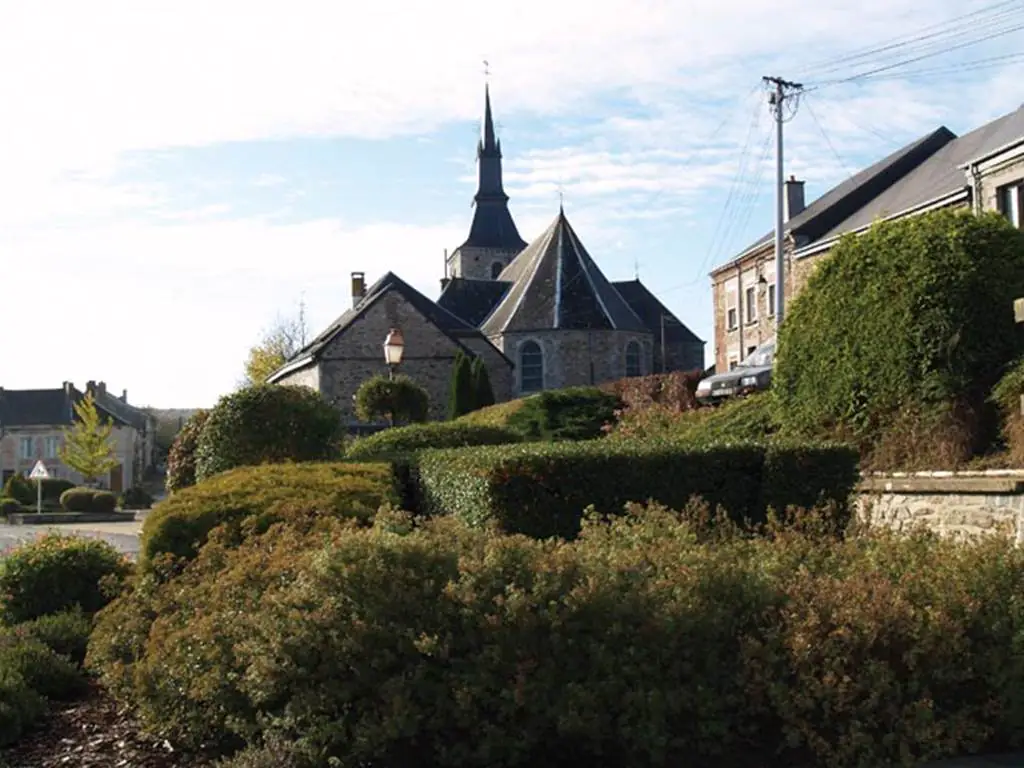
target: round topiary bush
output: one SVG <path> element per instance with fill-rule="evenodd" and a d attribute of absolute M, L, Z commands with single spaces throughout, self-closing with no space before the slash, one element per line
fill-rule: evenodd
<path fill-rule="evenodd" d="M 210 412 L 204 408 L 195 412 L 185 423 L 175 438 L 169 450 L 167 462 L 165 487 L 170 492 L 194 485 L 196 481 L 195 471 L 196 453 L 199 438 Z"/>
<path fill-rule="evenodd" d="M 98 490 L 93 493 L 90 511 L 104 514 L 114 512 L 117 506 L 117 497 L 113 492 L 102 490 Z"/>
<path fill-rule="evenodd" d="M 140 486 L 133 486 L 122 493 L 120 500 L 120 506 L 124 509 L 147 509 L 151 507 L 154 501 L 152 495 L 144 488 Z"/>
<path fill-rule="evenodd" d="M 11 624 L 80 607 L 85 613 L 94 613 L 108 603 L 110 583 L 126 578 L 132 567 L 114 547 L 102 540 L 48 534 L 10 551 L 0 563 L 0 616 Z"/>
<path fill-rule="evenodd" d="M 938 211 L 907 219 L 878 223 L 862 236 L 845 236 L 815 271 L 802 293 L 794 300 L 780 332 L 773 391 L 783 429 L 799 434 L 840 434 L 869 448 L 887 433 L 914 434 L 915 450 L 937 450 L 944 439 L 957 443 L 960 452 L 980 449 L 994 434 L 994 421 L 986 421 L 986 403 L 990 389 L 1021 349 L 1021 333 L 1014 321 L 1013 300 L 1024 294 L 1024 235 L 996 213 L 977 216 L 965 211 Z"/>
<path fill-rule="evenodd" d="M 393 423 L 410 422 L 422 422 L 427 419 L 429 402 L 427 392 L 409 377 L 404 375 L 397 375 L 393 379 L 383 376 L 375 376 L 363 382 L 356 392 L 354 403 L 357 416 L 365 421 L 372 421 L 383 418 L 388 419 Z"/>
<path fill-rule="evenodd" d="M 8 497 L 0 496 L 0 516 L 5 516 L 22 511 L 22 505 L 18 500 Z"/>
<path fill-rule="evenodd" d="M 210 413 L 200 435 L 196 451 L 196 481 L 236 467 L 293 461 L 313 461 L 331 458 L 339 451 L 342 432 L 340 413 L 313 390 L 302 386 L 259 385 L 245 388 L 222 398 Z"/>
<path fill-rule="evenodd" d="M 63 492 L 60 497 L 60 502 L 61 506 L 65 511 L 72 512 L 79 512 L 84 513 L 93 511 L 93 502 L 95 494 L 95 490 L 88 488 L 72 488 Z"/>

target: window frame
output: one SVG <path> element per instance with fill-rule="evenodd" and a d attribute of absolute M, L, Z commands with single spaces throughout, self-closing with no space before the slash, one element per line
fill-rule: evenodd
<path fill-rule="evenodd" d="M 522 341 L 517 351 L 517 361 L 519 368 L 519 389 L 522 394 L 530 394 L 544 390 L 545 366 L 543 346 L 538 341 L 531 339 Z M 539 383 L 537 387 L 527 387 L 527 381 L 526 372 L 528 367 L 532 369 L 537 369 L 536 374 L 531 374 L 530 384 Z M 536 362 L 531 361 L 529 367 L 525 359 L 527 353 L 533 355 L 536 349 Z"/>
<path fill-rule="evenodd" d="M 20 459 L 25 460 L 31 459 L 35 457 L 35 453 L 34 436 L 28 435 L 30 436 L 21 436 L 19 439 L 19 447 L 18 454 Z"/>
<path fill-rule="evenodd" d="M 635 339 L 631 339 L 625 344 L 624 357 L 624 362 L 625 378 L 639 377 L 643 375 L 642 356 L 642 348 L 639 342 Z M 630 373 L 631 367 L 631 357 L 635 358 L 634 372 Z"/>
<path fill-rule="evenodd" d="M 757 296 L 756 288 L 753 286 L 745 287 L 744 299 L 745 323 L 749 325 L 757 322 L 758 317 Z"/>

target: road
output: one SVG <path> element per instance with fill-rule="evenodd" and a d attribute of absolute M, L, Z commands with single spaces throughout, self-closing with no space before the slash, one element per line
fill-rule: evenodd
<path fill-rule="evenodd" d="M 10 549 L 51 531 L 70 536 L 78 536 L 103 539 L 133 559 L 137 556 L 139 548 L 139 534 L 142 525 L 141 521 L 85 524 L 64 524 L 51 526 L 39 525 L 11 525 L 0 523 L 0 558 Z"/>

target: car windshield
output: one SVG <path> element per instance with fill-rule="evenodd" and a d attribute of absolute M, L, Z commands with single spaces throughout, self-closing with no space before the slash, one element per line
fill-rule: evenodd
<path fill-rule="evenodd" d="M 774 342 L 764 344 L 759 347 L 740 363 L 740 366 L 748 368 L 755 367 L 763 367 L 772 365 L 775 347 Z"/>

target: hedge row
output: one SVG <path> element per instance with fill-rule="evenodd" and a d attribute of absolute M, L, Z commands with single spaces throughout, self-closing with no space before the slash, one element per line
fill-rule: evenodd
<path fill-rule="evenodd" d="M 357 439 L 346 451 L 346 458 L 350 460 L 363 461 L 377 458 L 408 454 L 427 448 L 449 448 L 516 443 L 522 439 L 519 433 L 504 427 L 481 426 L 454 421 L 411 425 L 387 429 L 364 438 Z"/>
<path fill-rule="evenodd" d="M 311 536 L 281 525 L 234 548 L 214 538 L 180 576 L 162 585 L 143 584 L 100 614 L 88 661 L 149 727 L 185 747 L 204 745 L 227 753 L 251 744 L 246 765 L 336 765 L 561 768 L 565 766 L 728 766 L 732 768 L 909 766 L 946 756 L 1006 748 L 1024 734 L 1024 666 L 1019 649 L 1024 630 L 1024 552 L 1006 537 L 965 544 L 926 535 L 820 536 L 794 524 L 767 537 L 732 536 L 725 526 L 708 529 L 661 509 L 638 510 L 609 523 L 588 520 L 577 540 L 538 541 L 465 526 L 448 517 L 423 524 L 381 515 L 372 529 L 344 528 L 334 520 Z"/>
<path fill-rule="evenodd" d="M 670 506 L 684 507 L 694 495 L 725 509 L 734 520 L 764 523 L 769 507 L 781 512 L 790 506 L 808 508 L 831 501 L 844 509 L 858 476 L 856 452 L 845 446 L 825 444 L 743 444 L 696 447 L 666 442 L 602 441 L 537 443 L 467 449 L 423 451 L 417 458 L 413 478 L 420 512 L 436 515 L 450 514 L 474 524 L 495 520 L 503 530 L 539 537 L 576 535 L 584 510 L 591 505 L 601 513 L 617 514 L 627 502 L 654 500 Z"/>
<path fill-rule="evenodd" d="M 146 518 L 141 535 L 139 561 L 141 567 L 148 569 L 161 554 L 192 559 L 215 527 L 227 524 L 235 537 L 241 537 L 247 528 L 263 529 L 283 516 L 306 513 L 321 514 L 367 522 L 383 504 L 397 505 L 400 498 L 391 467 L 385 464 L 336 463 L 289 463 L 242 467 L 222 473 L 176 492 L 156 505 Z"/>
<path fill-rule="evenodd" d="M 60 497 L 60 503 L 64 510 L 69 512 L 92 513 L 109 513 L 115 511 L 117 504 L 117 496 L 110 491 L 80 487 L 73 487 L 63 492 Z"/>
<path fill-rule="evenodd" d="M 37 489 L 37 481 L 41 486 L 43 505 L 52 506 L 58 503 L 63 492 L 76 486 L 72 481 L 55 478 L 48 478 L 38 481 L 29 479 L 20 475 L 12 475 L 4 485 L 4 491 L 0 496 L 5 496 L 16 500 L 25 506 L 35 507 L 38 501 L 39 489 Z"/>

